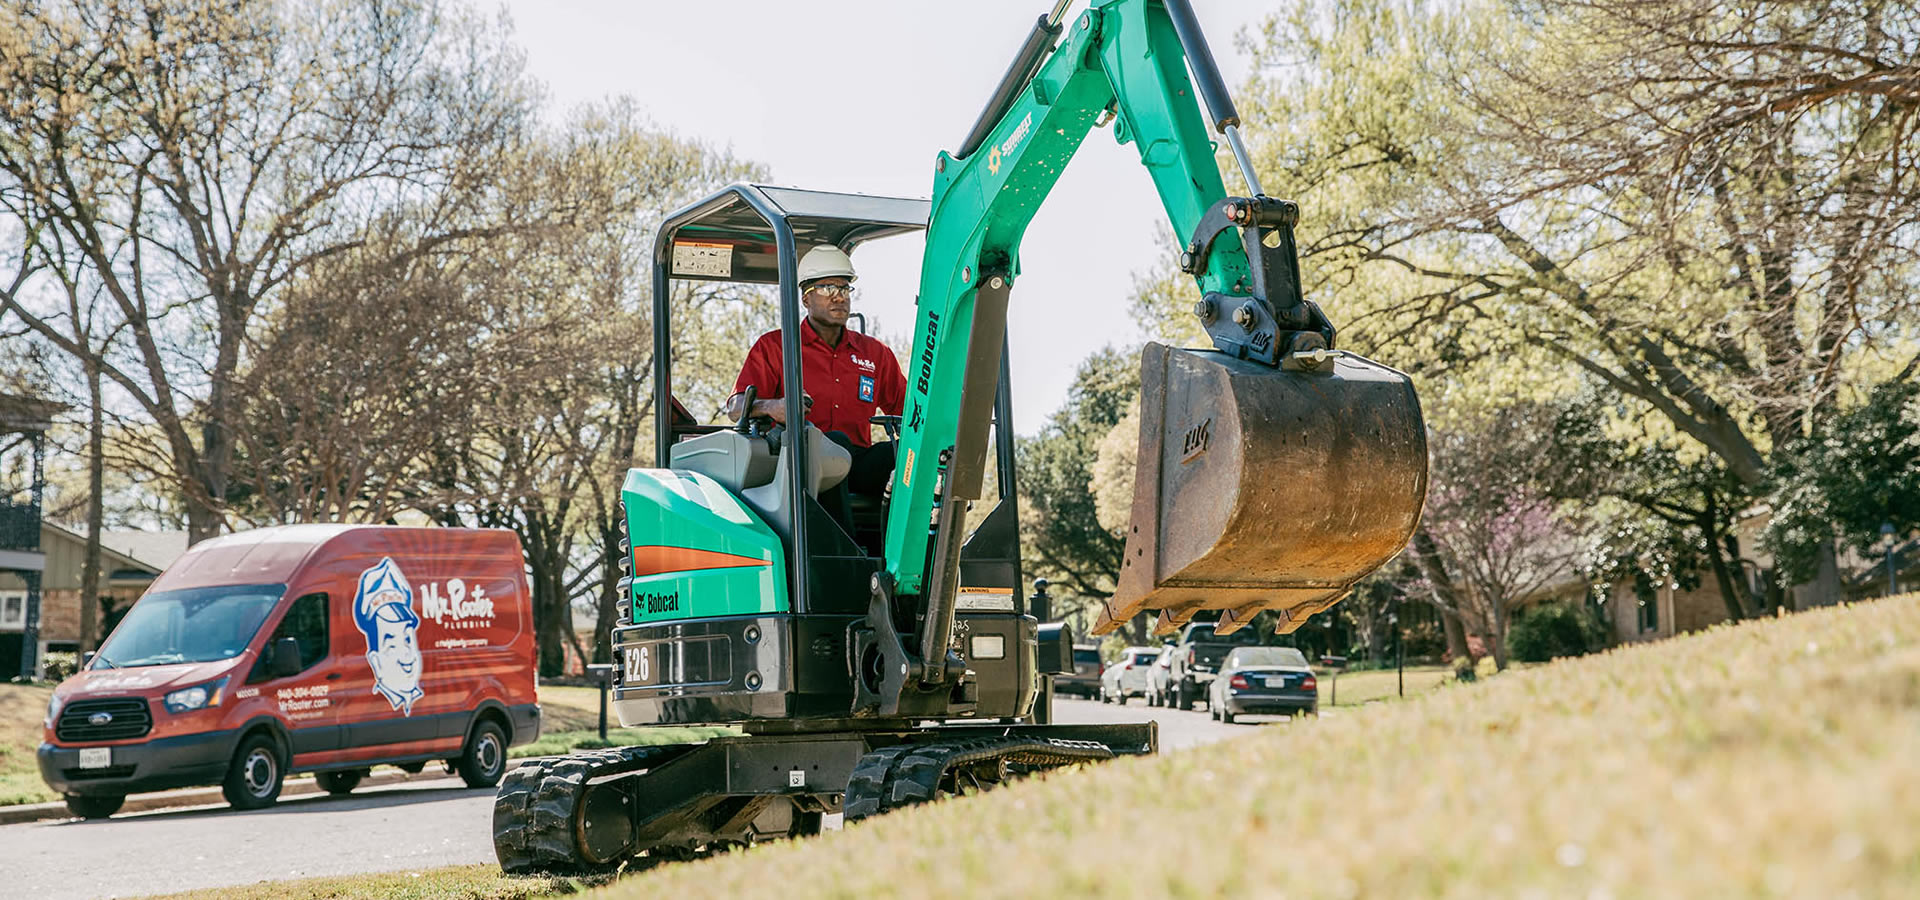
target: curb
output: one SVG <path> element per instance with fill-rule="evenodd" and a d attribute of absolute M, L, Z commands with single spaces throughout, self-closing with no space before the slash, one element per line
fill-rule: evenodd
<path fill-rule="evenodd" d="M 219 787 L 186 789 L 129 796 L 115 817 L 131 813 L 195 806 L 225 805 L 226 801 Z M 0 807 L 0 826 L 29 822 L 77 818 L 68 810 L 64 801 Z M 451 776 L 438 772 L 423 772 L 416 775 L 390 769 L 367 777 L 355 788 L 356 792 L 369 788 L 415 781 L 441 780 Z M 285 798 L 326 793 L 311 777 L 296 776 L 285 781 L 280 797 Z"/>

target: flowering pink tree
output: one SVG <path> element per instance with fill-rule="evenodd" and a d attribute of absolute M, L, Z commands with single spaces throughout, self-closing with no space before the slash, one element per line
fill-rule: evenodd
<path fill-rule="evenodd" d="M 1504 639 L 1514 610 L 1572 573 L 1579 548 L 1576 524 L 1532 481 L 1551 436 L 1551 411 L 1523 406 L 1431 433 L 1432 479 L 1422 528 L 1412 548 L 1422 570 L 1425 597 L 1483 641 L 1500 669 L 1508 665 Z"/>

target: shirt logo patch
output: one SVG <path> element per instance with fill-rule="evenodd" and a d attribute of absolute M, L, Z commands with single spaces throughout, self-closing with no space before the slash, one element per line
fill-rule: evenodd
<path fill-rule="evenodd" d="M 875 390 L 875 379 L 868 376 L 861 376 L 859 382 L 859 397 L 862 402 L 870 403 L 874 402 Z"/>
<path fill-rule="evenodd" d="M 875 361 L 868 359 L 864 359 L 854 354 L 850 354 L 851 361 L 858 366 L 865 370 L 870 371 L 875 370 Z"/>

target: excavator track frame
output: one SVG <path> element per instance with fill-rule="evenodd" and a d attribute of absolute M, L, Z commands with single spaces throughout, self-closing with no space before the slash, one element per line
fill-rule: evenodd
<path fill-rule="evenodd" d="M 493 824 L 496 857 L 510 875 L 537 872 L 591 874 L 636 864 L 689 859 L 727 848 L 819 833 L 831 814 L 859 820 L 974 789 L 983 791 L 1028 774 L 1125 755 L 1157 752 L 1157 724 L 968 726 L 886 731 L 728 737 L 695 744 L 622 748 L 526 761 L 505 776 L 495 800 Z"/>

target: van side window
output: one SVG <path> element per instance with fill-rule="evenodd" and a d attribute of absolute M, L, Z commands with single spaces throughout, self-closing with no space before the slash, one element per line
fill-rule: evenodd
<path fill-rule="evenodd" d="M 324 593 L 313 593 L 298 598 L 286 614 L 265 646 L 274 647 L 281 639 L 290 637 L 299 641 L 301 667 L 304 671 L 326 658 L 329 648 L 329 618 L 327 604 L 328 596 Z M 249 681 L 262 680 L 269 677 L 264 656 L 254 669 Z"/>

